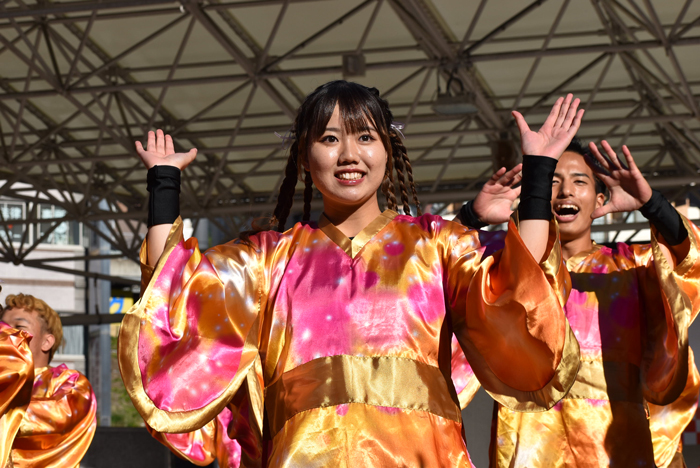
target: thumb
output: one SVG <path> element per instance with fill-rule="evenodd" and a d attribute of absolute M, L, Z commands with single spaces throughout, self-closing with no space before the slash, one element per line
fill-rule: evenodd
<path fill-rule="evenodd" d="M 592 219 L 596 219 L 606 215 L 606 214 L 614 212 L 614 207 L 610 204 L 606 204 L 594 210 L 591 216 Z"/>
<path fill-rule="evenodd" d="M 512 110 L 512 115 L 515 119 L 517 125 L 521 136 L 526 133 L 530 131 L 529 127 L 525 119 L 520 112 L 514 110 L 513 112 Z"/>

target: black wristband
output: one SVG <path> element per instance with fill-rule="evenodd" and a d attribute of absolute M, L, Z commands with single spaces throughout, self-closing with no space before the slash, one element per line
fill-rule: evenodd
<path fill-rule="evenodd" d="M 479 220 L 476 214 L 473 209 L 473 200 L 470 200 L 463 205 L 458 213 L 457 217 L 463 225 L 471 228 L 478 229 L 488 226 L 488 223 L 485 223 Z"/>
<path fill-rule="evenodd" d="M 653 190 L 651 198 L 639 210 L 644 217 L 648 219 L 671 246 L 679 245 L 688 237 L 688 233 L 682 221 L 680 214 L 660 192 Z"/>
<path fill-rule="evenodd" d="M 520 202 L 518 208 L 519 220 L 537 219 L 552 220 L 551 198 L 552 192 L 552 182 L 555 169 L 557 164 L 557 160 L 553 158 L 542 156 L 523 155 L 522 184 Z"/>
<path fill-rule="evenodd" d="M 179 198 L 181 178 L 181 170 L 173 166 L 154 166 L 147 172 L 147 189 L 150 194 L 148 208 L 148 216 L 147 227 L 162 224 L 171 224 L 177 219 L 180 214 Z"/>

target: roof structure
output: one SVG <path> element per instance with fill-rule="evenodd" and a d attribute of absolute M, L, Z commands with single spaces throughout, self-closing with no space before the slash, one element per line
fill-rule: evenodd
<path fill-rule="evenodd" d="M 50 259 L 28 260 L 28 254 L 64 221 L 76 221 L 98 232 L 118 254 L 136 259 L 146 216 L 145 171 L 134 151 L 134 142 L 152 128 L 162 128 L 173 136 L 177 149 L 199 148 L 198 159 L 183 173 L 182 214 L 195 220 L 205 219 L 232 238 L 251 217 L 272 211 L 287 157 L 276 133 L 285 134 L 303 97 L 324 82 L 345 77 L 379 89 L 402 124 L 422 203 L 464 202 L 490 175 L 495 166 L 514 165 L 518 157 L 518 136 L 509 110 L 519 108 L 535 128 L 543 122 L 555 98 L 570 91 L 583 100 L 586 114 L 580 136 L 585 140 L 607 139 L 616 147 L 626 142 L 653 186 L 673 197 L 697 199 L 695 184 L 700 181 L 700 111 L 697 98 L 700 91 L 700 2 L 691 0 L 537 0 L 529 3 L 512 0 L 339 0 L 175 1 L 157 0 L 52 1 L 0 0 L 0 169 L 0 196 L 25 201 L 27 210 L 21 218 L 0 210 L 0 261 L 51 268 Z M 439 85 L 444 93 L 450 76 L 450 93 L 467 95 L 479 110 L 475 114 L 443 116 L 432 110 Z M 10 228 L 40 222 L 44 230 L 11 243 Z M 39 216 L 41 203 L 61 207 L 61 217 Z"/>

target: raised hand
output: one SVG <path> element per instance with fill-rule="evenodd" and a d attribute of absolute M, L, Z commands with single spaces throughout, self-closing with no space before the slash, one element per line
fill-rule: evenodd
<path fill-rule="evenodd" d="M 602 168 L 587 160 L 587 163 L 608 188 L 610 192 L 610 199 L 608 203 L 597 209 L 592 213 L 591 218 L 598 218 L 608 213 L 633 211 L 642 207 L 652 197 L 652 190 L 638 168 L 627 146 L 622 145 L 622 151 L 626 161 L 626 168 L 621 162 L 618 156 L 607 141 L 603 140 L 601 144 L 607 155 L 607 158 L 601 154 L 597 146 L 592 142 L 588 145 L 594 156 Z"/>
<path fill-rule="evenodd" d="M 512 169 L 506 172 L 505 167 L 500 168 L 483 187 L 475 199 L 472 208 L 481 222 L 491 224 L 498 224 L 507 222 L 512 213 L 512 206 L 514 202 L 520 194 L 520 187 L 512 188 L 522 180 L 522 164 L 519 164 Z"/>
<path fill-rule="evenodd" d="M 580 126 L 584 111 L 583 109 L 577 111 L 580 99 L 573 99 L 573 94 L 568 94 L 565 99 L 560 97 L 555 103 L 548 117 L 538 132 L 531 131 L 522 114 L 516 111 L 512 111 L 521 135 L 522 149 L 524 155 L 547 156 L 558 160 L 577 132 Z"/>
<path fill-rule="evenodd" d="M 140 141 L 136 141 L 135 145 L 137 153 L 148 170 L 157 165 L 167 165 L 176 167 L 182 170 L 188 166 L 195 158 L 198 150 L 195 147 L 186 153 L 175 153 L 172 137 L 164 134 L 159 128 L 156 132 L 150 131 L 148 133 L 147 149 L 145 151 Z"/>

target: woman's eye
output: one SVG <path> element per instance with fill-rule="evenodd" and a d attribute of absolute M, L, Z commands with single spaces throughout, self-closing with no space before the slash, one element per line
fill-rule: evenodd
<path fill-rule="evenodd" d="M 369 134 L 365 134 L 360 136 L 360 140 L 364 142 L 367 142 L 372 141 L 375 139 Z"/>
<path fill-rule="evenodd" d="M 323 142 L 330 142 L 328 143 L 336 142 L 338 141 L 336 137 L 333 135 L 326 135 L 320 140 Z"/>

